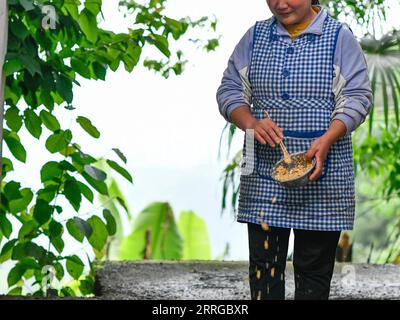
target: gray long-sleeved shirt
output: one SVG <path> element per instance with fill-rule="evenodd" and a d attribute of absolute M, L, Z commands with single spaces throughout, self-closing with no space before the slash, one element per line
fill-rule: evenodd
<path fill-rule="evenodd" d="M 360 45 L 347 25 L 343 23 L 343 25 L 339 33 L 334 58 L 334 70 L 335 70 L 332 89 L 335 97 L 335 108 L 331 116 L 331 122 L 335 119 L 341 120 L 345 125 L 347 129 L 346 135 L 348 135 L 364 122 L 366 117 L 371 110 L 373 97 L 370 82 L 368 76 L 368 71 L 366 61 Z M 238 43 L 229 59 L 227 68 L 224 72 L 221 83 L 216 94 L 217 101 L 221 115 L 229 122 L 231 122 L 231 113 L 237 108 L 244 105 L 252 106 L 252 93 L 251 84 L 248 77 L 248 71 L 251 61 L 253 42 L 254 24 L 245 34 Z M 309 33 L 318 34 L 322 33 L 323 25 L 327 14 L 326 10 L 322 9 L 306 29 L 301 34 Z M 277 28 L 278 34 L 286 41 L 290 43 L 292 40 L 286 28 L 278 21 Z"/>

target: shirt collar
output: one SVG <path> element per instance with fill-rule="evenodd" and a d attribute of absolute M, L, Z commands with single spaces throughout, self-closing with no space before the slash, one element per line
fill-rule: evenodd
<path fill-rule="evenodd" d="M 324 23 L 326 16 L 327 18 L 327 11 L 320 6 L 320 10 L 315 17 L 312 22 L 308 25 L 306 29 L 301 32 L 300 34 L 305 34 L 309 33 L 312 34 L 321 35 L 322 33 Z M 277 34 L 281 36 L 287 36 L 291 37 L 287 30 L 279 21 L 275 16 L 274 18 L 277 23 Z"/>

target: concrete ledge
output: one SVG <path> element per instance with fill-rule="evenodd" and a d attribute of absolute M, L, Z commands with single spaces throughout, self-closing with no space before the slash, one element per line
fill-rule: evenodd
<path fill-rule="evenodd" d="M 248 261 L 144 261 L 103 262 L 97 265 L 96 292 L 98 299 L 166 300 L 178 300 L 183 299 L 196 300 L 200 299 L 243 300 L 250 300 L 250 293 L 248 279 Z M 330 299 L 400 299 L 400 265 L 390 264 L 381 265 L 336 263 L 335 270 L 331 285 Z M 293 299 L 294 293 L 293 265 L 288 261 L 286 271 L 286 299 Z"/>

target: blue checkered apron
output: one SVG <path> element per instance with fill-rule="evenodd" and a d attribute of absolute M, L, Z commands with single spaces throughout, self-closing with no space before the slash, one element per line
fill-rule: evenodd
<path fill-rule="evenodd" d="M 307 151 L 314 140 L 322 135 L 329 128 L 331 115 L 335 106 L 333 90 L 333 60 L 338 32 L 341 26 L 339 22 L 328 16 L 325 20 L 322 35 L 303 34 L 290 43 L 284 42 L 277 33 L 276 18 L 256 22 L 253 51 L 249 74 L 253 95 L 252 115 L 258 119 L 264 119 L 266 109 L 274 122 L 284 130 L 285 144 L 290 153 Z M 254 153 L 246 152 L 246 135 L 244 136 L 242 169 L 253 162 L 251 174 L 242 172 L 240 178 L 237 222 L 267 223 L 272 226 L 314 230 L 352 230 L 354 221 L 355 205 L 353 155 L 351 135 L 338 139 L 331 147 L 323 166 L 322 176 L 303 187 L 292 189 L 285 188 L 272 179 L 270 173 L 275 163 L 282 159 L 282 152 L 279 146 L 273 148 L 268 145 L 263 145 L 254 139 Z"/>

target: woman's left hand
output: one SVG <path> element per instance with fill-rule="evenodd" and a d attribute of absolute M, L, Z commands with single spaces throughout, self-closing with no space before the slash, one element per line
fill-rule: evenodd
<path fill-rule="evenodd" d="M 309 180 L 313 181 L 318 179 L 321 175 L 322 174 L 323 164 L 326 158 L 330 148 L 332 144 L 332 139 L 328 138 L 328 136 L 323 135 L 314 141 L 311 145 L 309 149 L 306 154 L 306 158 L 308 158 L 308 160 L 312 160 L 315 155 L 316 159 L 316 166 L 312 174 L 310 175 Z"/>

